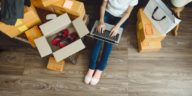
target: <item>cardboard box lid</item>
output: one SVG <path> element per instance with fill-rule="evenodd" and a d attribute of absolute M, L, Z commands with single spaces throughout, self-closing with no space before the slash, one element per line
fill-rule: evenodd
<path fill-rule="evenodd" d="M 66 14 L 64 14 L 60 16 L 44 24 L 40 25 L 40 28 L 44 36 L 48 36 L 56 33 L 64 29 L 67 25 L 71 24 L 71 21 L 68 15 Z"/>
<path fill-rule="evenodd" d="M 79 52 L 80 51 L 85 48 L 85 46 L 80 38 L 79 40 L 75 41 L 74 42 L 59 50 L 53 53 L 53 57 L 54 56 L 56 61 L 59 62 L 64 59 L 74 54 L 75 53 Z"/>
<path fill-rule="evenodd" d="M 47 40 L 46 37 L 42 36 L 42 37 L 35 39 L 35 43 L 37 47 L 38 46 L 37 48 L 39 52 L 41 57 L 44 57 L 48 55 L 52 54 L 52 49 L 50 47 L 50 45 L 49 45 Z"/>
<path fill-rule="evenodd" d="M 83 21 L 83 20 L 79 17 L 74 20 L 72 22 L 73 25 L 80 37 L 81 38 L 88 34 L 89 32 L 88 28 L 87 27 Z"/>

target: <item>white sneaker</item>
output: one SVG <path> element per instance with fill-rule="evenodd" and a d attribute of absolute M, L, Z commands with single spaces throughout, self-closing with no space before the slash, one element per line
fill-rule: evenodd
<path fill-rule="evenodd" d="M 93 77 L 91 80 L 90 84 L 93 85 L 97 85 L 100 80 L 100 78 Z"/>
<path fill-rule="evenodd" d="M 85 76 L 84 82 L 87 84 L 89 84 L 91 82 L 92 78 L 92 76 Z"/>

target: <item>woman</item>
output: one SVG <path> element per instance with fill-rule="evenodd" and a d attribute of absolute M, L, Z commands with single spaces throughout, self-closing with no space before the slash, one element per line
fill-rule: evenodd
<path fill-rule="evenodd" d="M 100 11 L 100 17 L 99 24 L 97 28 L 98 32 L 100 32 L 105 29 L 105 22 L 111 24 L 115 25 L 114 29 L 113 27 L 110 33 L 110 36 L 116 36 L 118 31 L 120 27 L 125 28 L 127 24 L 127 22 L 126 22 L 130 15 L 134 6 L 138 4 L 138 0 L 103 0 L 102 5 Z M 87 84 L 96 85 L 99 81 L 102 73 L 107 65 L 108 59 L 112 50 L 112 44 L 105 42 L 105 43 L 103 41 L 99 40 L 96 40 L 96 42 L 91 54 L 89 69 L 85 77 L 85 78 L 84 82 Z M 96 64 L 101 47 L 103 44 L 104 43 L 104 48 L 103 51 L 102 56 L 98 65 Z"/>

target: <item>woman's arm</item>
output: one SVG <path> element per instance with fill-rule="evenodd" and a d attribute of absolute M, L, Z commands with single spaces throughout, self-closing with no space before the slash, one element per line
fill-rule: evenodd
<path fill-rule="evenodd" d="M 101 32 L 102 28 L 106 27 L 105 26 L 104 21 L 104 17 L 105 11 L 107 6 L 108 0 L 103 0 L 100 10 L 100 18 L 99 22 L 100 20 L 98 27 L 97 26 L 98 32 Z"/>
<path fill-rule="evenodd" d="M 133 6 L 129 6 L 127 10 L 120 20 L 116 25 L 111 31 L 111 35 L 110 33 L 111 36 L 116 36 L 118 31 L 118 30 L 123 23 L 128 19 L 134 7 Z"/>

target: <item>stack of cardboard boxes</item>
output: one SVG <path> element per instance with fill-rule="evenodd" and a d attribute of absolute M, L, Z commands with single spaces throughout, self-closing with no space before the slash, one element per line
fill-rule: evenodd
<path fill-rule="evenodd" d="M 137 15 L 138 19 L 137 24 L 137 32 L 138 46 L 139 52 L 150 52 L 159 51 L 162 47 L 161 42 L 165 37 L 164 35 L 160 34 L 161 33 L 157 31 L 153 26 L 151 22 L 144 13 L 143 9 L 139 9 L 139 11 Z"/>
<path fill-rule="evenodd" d="M 20 36 L 20 34 L 25 33 L 27 41 L 33 48 L 37 47 L 38 50 L 41 56 L 41 57 L 50 56 L 47 67 L 48 69 L 58 71 L 63 71 L 64 69 L 64 63 L 65 65 L 64 59 L 77 52 L 78 52 L 86 47 L 85 46 L 82 41 L 81 38 L 87 34 L 89 33 L 85 23 L 87 23 L 88 19 L 88 15 L 85 15 L 85 10 L 84 5 L 82 2 L 74 0 L 31 0 L 32 4 L 32 6 L 28 8 L 28 7 L 25 8 L 24 12 L 24 18 L 22 19 L 18 19 L 15 25 L 14 26 L 3 24 L 5 23 L 0 22 L 0 28 L 2 32 L 12 38 L 14 37 L 17 38 L 17 36 Z M 67 28 L 78 34 L 78 39 L 74 41 L 66 46 L 62 48 L 57 48 L 51 45 L 51 39 L 58 33 Z M 50 11 L 59 15 L 58 17 L 43 24 L 41 24 L 41 21 L 36 11 L 35 7 Z M 53 56 L 50 55 L 53 54 Z"/>
<path fill-rule="evenodd" d="M 23 33 L 27 30 L 36 25 L 40 24 L 41 22 L 41 21 L 38 15 L 37 14 L 37 13 L 34 7 L 32 5 L 30 8 L 26 7 L 25 9 L 24 18 L 22 19 L 17 19 L 17 21 L 15 25 L 14 26 L 5 24 L 6 23 L 0 22 L 0 29 L 1 29 L 0 31 L 7 35 L 8 36 L 12 38 L 17 36 Z"/>
<path fill-rule="evenodd" d="M 68 13 L 70 16 L 70 18 L 75 19 L 76 17 L 80 17 L 82 20 L 85 15 L 85 10 L 84 3 L 79 1 L 73 0 L 32 0 L 32 3 L 35 7 L 51 11 L 58 14 Z"/>

